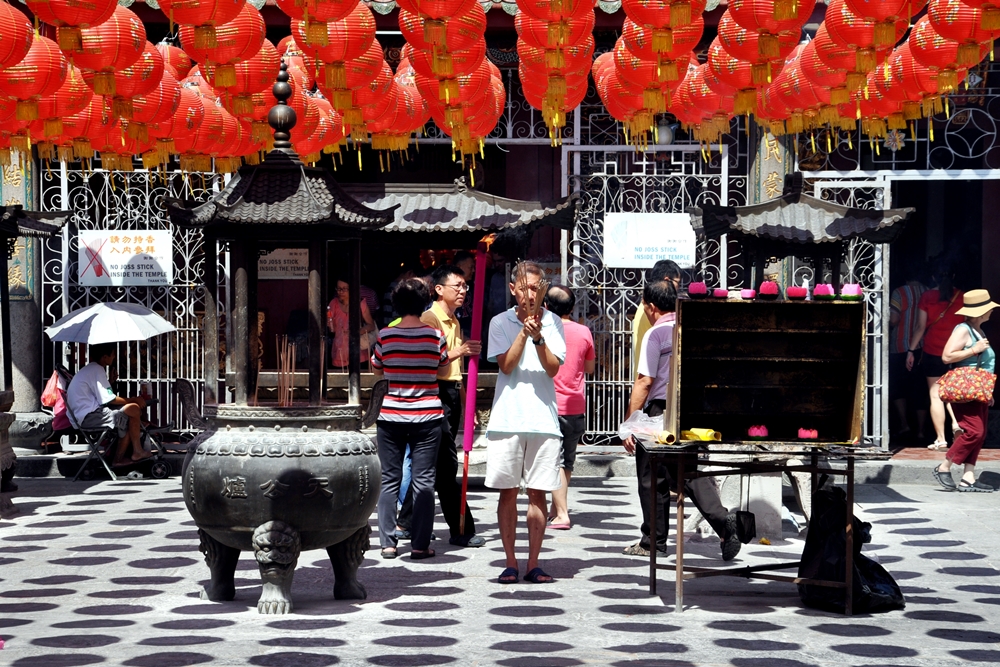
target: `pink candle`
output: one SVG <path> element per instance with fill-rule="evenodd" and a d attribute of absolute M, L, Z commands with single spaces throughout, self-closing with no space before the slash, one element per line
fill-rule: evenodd
<path fill-rule="evenodd" d="M 803 287 L 789 286 L 791 287 L 786 288 L 786 296 L 790 299 L 805 299 L 808 293 L 807 288 Z"/>
<path fill-rule="evenodd" d="M 727 289 L 717 288 L 713 290 L 712 296 L 716 298 L 728 298 L 729 292 Z"/>
<path fill-rule="evenodd" d="M 741 289 L 740 295 L 742 299 L 754 299 L 756 296 L 756 291 L 752 289 Z"/>
<path fill-rule="evenodd" d="M 688 293 L 691 298 L 702 298 L 707 296 L 707 287 L 706 283 L 702 281 L 692 282 L 688 285 Z"/>
<path fill-rule="evenodd" d="M 832 284 L 817 284 L 813 290 L 813 295 L 814 299 L 823 300 L 831 300 L 835 297 L 835 293 Z"/>

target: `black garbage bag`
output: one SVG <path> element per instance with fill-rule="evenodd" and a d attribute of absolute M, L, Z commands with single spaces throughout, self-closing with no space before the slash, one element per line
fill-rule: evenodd
<path fill-rule="evenodd" d="M 798 577 L 844 582 L 846 569 L 846 495 L 843 489 L 833 486 L 822 488 L 813 495 L 811 520 L 798 572 Z M 853 523 L 854 540 L 853 595 L 853 613 L 881 612 L 904 608 L 905 602 L 899 586 L 884 567 L 861 553 L 862 544 L 870 542 L 871 524 L 854 518 Z M 798 584 L 800 597 L 806 606 L 840 612 L 845 610 L 845 590 L 817 585 Z"/>

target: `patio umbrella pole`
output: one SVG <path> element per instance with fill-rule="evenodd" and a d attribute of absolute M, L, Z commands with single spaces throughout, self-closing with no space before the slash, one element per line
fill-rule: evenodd
<path fill-rule="evenodd" d="M 460 534 L 465 535 L 465 514 L 469 467 L 469 455 L 473 446 L 475 422 L 475 413 L 479 365 L 479 355 L 470 356 L 466 390 L 463 435 L 463 444 L 464 456 L 460 508 Z M 475 277 L 473 289 L 474 297 L 471 336 L 471 340 L 482 340 L 482 322 L 487 246 L 486 242 L 480 242 L 477 249 Z"/>

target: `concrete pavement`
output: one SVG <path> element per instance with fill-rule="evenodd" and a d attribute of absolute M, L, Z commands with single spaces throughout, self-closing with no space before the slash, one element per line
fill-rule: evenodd
<path fill-rule="evenodd" d="M 207 578 L 194 527 L 184 507 L 178 480 L 75 483 L 56 478 L 18 479 L 20 515 L 0 522 L 0 638 L 5 639 L 0 664 L 18 667 L 240 665 L 313 667 L 339 665 L 672 666 L 798 667 L 804 665 L 986 665 L 1000 662 L 1000 523 L 996 520 L 1000 494 L 961 494 L 938 491 L 927 472 L 925 485 L 862 485 L 857 488 L 858 514 L 873 524 L 873 541 L 863 551 L 877 556 L 898 581 L 907 597 L 906 610 L 854 618 L 803 608 L 793 584 L 723 577 L 692 581 L 685 588 L 685 613 L 674 614 L 672 574 L 662 572 L 657 597 L 647 595 L 647 560 L 620 555 L 621 548 L 635 540 L 638 510 L 633 479 L 584 480 L 570 492 L 573 529 L 547 533 L 542 565 L 559 580 L 551 585 L 496 584 L 504 560 L 495 525 L 495 494 L 478 488 L 469 494 L 486 547 L 464 550 L 447 544 L 447 526 L 438 518 L 437 558 L 415 563 L 404 557 L 386 562 L 372 549 L 359 576 L 370 592 L 367 602 L 334 602 L 330 566 L 322 550 L 302 554 L 294 581 L 295 613 L 282 617 L 258 616 L 255 606 L 260 587 L 253 555 L 243 554 L 237 575 L 238 597 L 231 603 L 209 603 L 198 599 L 199 584 Z M 766 556 L 795 559 L 803 541 L 790 535 L 770 546 L 748 544 L 732 566 L 758 564 Z M 720 566 L 718 540 L 687 537 L 687 564 Z"/>

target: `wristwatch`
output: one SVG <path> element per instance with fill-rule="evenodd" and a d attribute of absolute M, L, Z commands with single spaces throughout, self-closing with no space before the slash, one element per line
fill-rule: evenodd
<path fill-rule="evenodd" d="M 540 346 L 545 344 L 545 342 L 544 337 L 540 336 L 538 340 L 532 339 L 532 343 L 536 346 Z"/>

